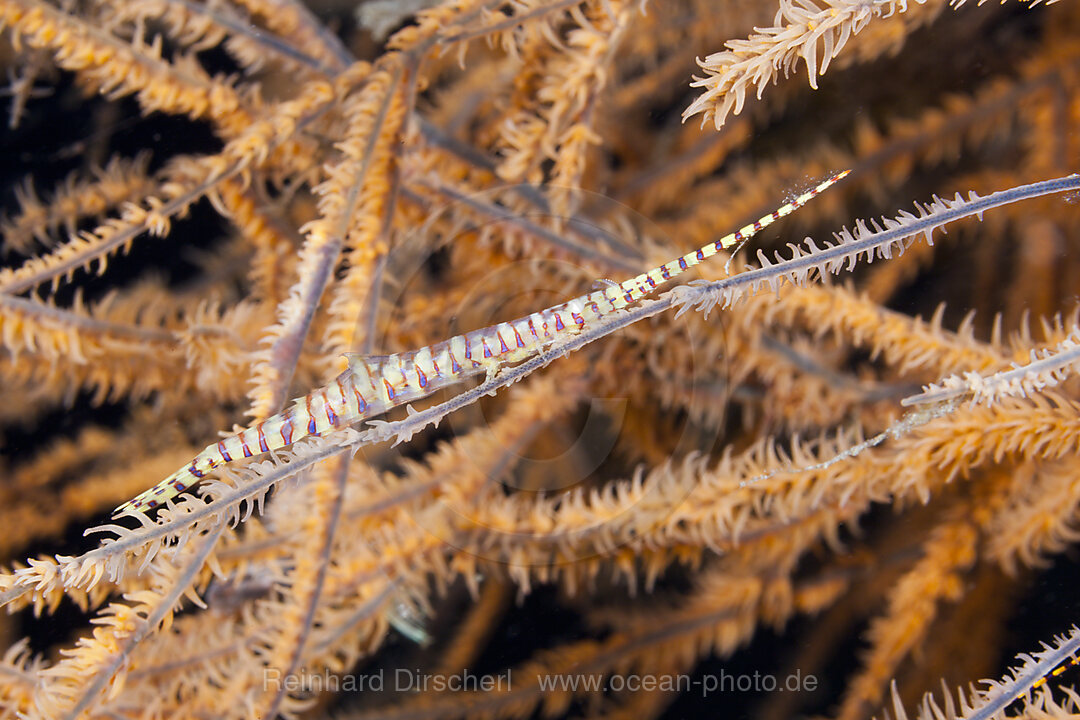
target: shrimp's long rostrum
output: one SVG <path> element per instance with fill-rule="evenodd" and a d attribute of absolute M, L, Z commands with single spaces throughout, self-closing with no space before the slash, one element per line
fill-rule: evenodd
<path fill-rule="evenodd" d="M 547 309 L 510 321 L 479 329 L 414 351 L 385 356 L 347 355 L 350 367 L 327 385 L 293 401 L 289 409 L 207 447 L 189 463 L 158 484 L 118 508 L 117 513 L 130 510 L 147 511 L 176 496 L 224 464 L 291 445 L 298 440 L 382 414 L 396 406 L 425 397 L 440 388 L 481 373 L 493 374 L 501 367 L 526 360 L 558 340 L 581 331 L 587 324 L 624 308 L 654 293 L 659 287 L 726 248 L 736 246 L 798 208 L 851 172 L 844 170 L 753 223 L 718 240 L 621 283 L 611 283 L 602 288 Z"/>

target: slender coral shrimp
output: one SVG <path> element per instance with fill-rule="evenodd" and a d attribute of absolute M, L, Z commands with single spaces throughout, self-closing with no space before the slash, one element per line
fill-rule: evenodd
<path fill-rule="evenodd" d="M 560 339 L 578 333 L 590 323 L 623 309 L 655 292 L 660 286 L 725 249 L 739 245 L 773 223 L 791 213 L 851 172 L 846 170 L 836 174 L 767 215 L 733 233 L 621 283 L 606 281 L 596 290 L 563 303 L 517 319 L 475 330 L 420 349 L 386 356 L 346 354 L 350 367 L 327 385 L 293 401 L 288 409 L 236 434 L 208 446 L 189 463 L 158 484 L 118 508 L 115 513 L 149 510 L 185 491 L 215 469 L 227 463 L 291 445 L 299 439 L 343 427 L 383 413 L 396 406 L 425 397 L 440 388 L 482 373 L 492 376 L 502 367 L 526 360 Z"/>

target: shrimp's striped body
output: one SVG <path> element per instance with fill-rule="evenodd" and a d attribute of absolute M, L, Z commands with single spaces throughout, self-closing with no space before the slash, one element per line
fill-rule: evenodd
<path fill-rule="evenodd" d="M 481 373 L 493 374 L 506 365 L 515 364 L 536 355 L 557 340 L 578 333 L 590 323 L 618 311 L 654 293 L 662 285 L 725 249 L 743 242 L 801 206 L 851 172 L 842 171 L 759 220 L 697 250 L 656 267 L 622 283 L 612 283 L 590 293 L 518 319 L 475 330 L 417 350 L 386 356 L 346 355 L 350 367 L 329 384 L 293 401 L 287 410 L 207 447 L 185 466 L 116 510 L 117 514 L 128 510 L 147 511 L 174 497 L 226 463 L 286 447 L 295 441 L 382 414 L 394 407 L 426 396 L 438 389 Z"/>

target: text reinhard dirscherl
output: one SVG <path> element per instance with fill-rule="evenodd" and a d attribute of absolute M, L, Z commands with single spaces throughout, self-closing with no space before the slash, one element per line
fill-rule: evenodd
<path fill-rule="evenodd" d="M 816 691 L 819 683 L 815 675 L 795 672 L 783 677 L 766 673 L 730 673 L 722 670 L 718 673 L 690 674 L 609 674 L 595 673 L 540 674 L 534 678 L 540 692 L 654 691 L 684 693 L 699 692 L 704 696 L 713 693 L 748 692 L 757 693 Z M 264 669 L 264 686 L 266 690 L 302 694 L 333 692 L 508 692 L 512 690 L 512 670 L 496 674 L 480 674 L 465 670 L 459 673 L 431 673 L 409 668 L 397 668 L 391 671 L 382 669 L 362 675 L 302 671 L 286 675 L 275 669 Z"/>

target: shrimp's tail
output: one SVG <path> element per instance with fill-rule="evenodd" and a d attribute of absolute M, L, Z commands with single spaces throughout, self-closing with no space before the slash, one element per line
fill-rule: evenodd
<path fill-rule="evenodd" d="M 190 464 L 178 470 L 156 485 L 150 488 L 131 500 L 119 506 L 113 513 L 114 517 L 130 511 L 146 512 L 177 496 L 200 480 L 205 475 L 193 473 L 194 465 Z"/>

